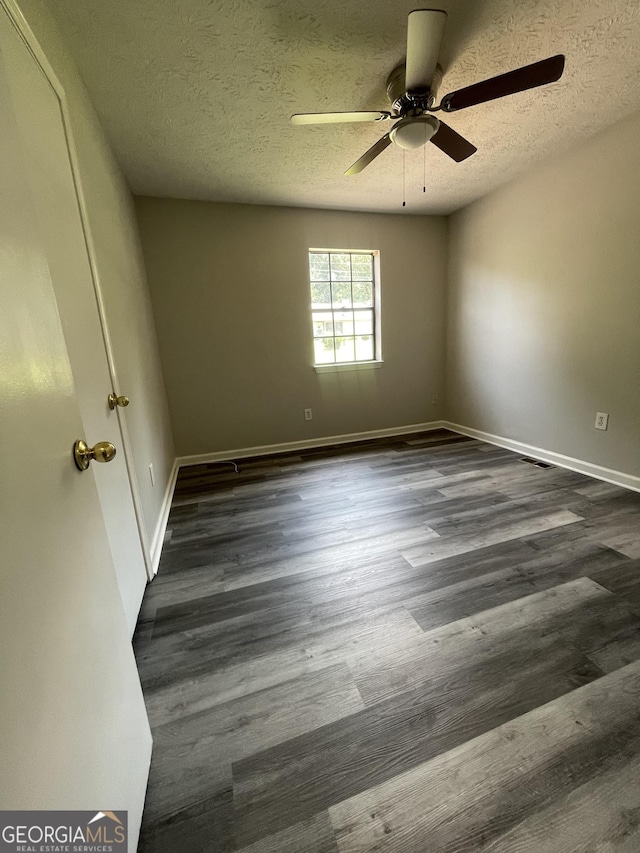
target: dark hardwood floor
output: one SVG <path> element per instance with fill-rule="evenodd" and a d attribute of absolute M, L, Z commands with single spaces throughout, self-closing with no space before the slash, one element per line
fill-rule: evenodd
<path fill-rule="evenodd" d="M 538 469 L 511 452 L 445 431 L 239 462 L 239 475 L 227 464 L 200 465 L 181 470 L 158 575 L 146 592 L 134 644 L 155 740 L 139 850 L 155 853 L 330 853 L 477 851 L 501 853 L 640 852 L 640 495 L 563 469 Z"/>

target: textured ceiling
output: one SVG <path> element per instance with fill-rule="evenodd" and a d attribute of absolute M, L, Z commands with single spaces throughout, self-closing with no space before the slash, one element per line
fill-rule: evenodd
<path fill-rule="evenodd" d="M 389 108 L 384 87 L 389 72 L 404 59 L 407 13 L 417 5 L 413 0 L 112 0 L 55 0 L 49 6 L 77 63 L 125 174 L 137 194 L 223 201 L 401 212 L 403 186 L 403 151 L 393 145 L 359 176 L 345 177 L 343 173 L 390 125 L 370 124 L 293 127 L 288 118 L 295 112 Z M 640 2 L 633 0 L 444 0 L 433 4 L 449 14 L 440 61 L 445 73 L 439 95 L 560 52 L 568 59 L 563 79 L 553 85 L 451 114 L 446 121 L 478 147 L 477 154 L 456 165 L 432 145 L 406 154 L 407 213 L 447 213 L 459 208 L 553 154 L 566 149 L 640 107 Z"/>

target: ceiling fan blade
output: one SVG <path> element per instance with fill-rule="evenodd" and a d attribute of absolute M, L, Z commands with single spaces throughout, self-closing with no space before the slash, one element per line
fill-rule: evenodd
<path fill-rule="evenodd" d="M 447 95 L 442 99 L 441 108 L 446 112 L 455 111 L 557 81 L 563 73 L 565 61 L 565 57 L 560 54 L 532 64 L 461 89 Z"/>
<path fill-rule="evenodd" d="M 447 16 L 446 12 L 440 10 L 424 9 L 418 9 L 410 13 L 408 17 L 406 69 L 405 82 L 406 91 L 419 93 L 429 90 L 434 74 L 443 37 Z"/>
<path fill-rule="evenodd" d="M 353 175 L 361 172 L 380 154 L 392 143 L 388 133 L 382 137 L 357 160 L 349 169 L 345 171 L 345 175 Z"/>
<path fill-rule="evenodd" d="M 431 137 L 430 141 L 456 162 L 460 162 L 468 158 L 477 151 L 476 147 L 440 119 L 438 131 Z"/>
<path fill-rule="evenodd" d="M 384 111 L 356 111 L 354 112 L 320 113 L 298 114 L 291 116 L 291 123 L 295 125 L 340 123 L 381 121 L 391 118 L 391 114 Z"/>

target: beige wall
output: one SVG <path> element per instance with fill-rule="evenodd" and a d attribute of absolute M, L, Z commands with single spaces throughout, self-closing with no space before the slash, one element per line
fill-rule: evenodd
<path fill-rule="evenodd" d="M 446 255 L 446 222 L 443 218 L 383 215 L 139 198 L 136 205 L 155 314 L 178 454 L 183 455 L 221 451 L 422 423 L 442 417 L 442 407 L 431 403 L 432 395 L 443 392 L 444 318 L 444 290 Z M 307 251 L 309 247 L 379 249 L 381 261 L 383 366 L 379 369 L 317 374 L 313 368 Z M 313 420 L 305 423 L 302 410 L 313 409 Z"/>
<path fill-rule="evenodd" d="M 159 519 L 162 502 L 175 456 L 153 317 L 129 188 L 117 165 L 77 70 L 65 50 L 57 28 L 48 11 L 44 0 L 18 0 L 18 5 L 44 51 L 66 93 L 97 259 L 98 269 L 120 386 L 119 392 L 127 394 L 132 399 L 126 415 L 148 536 L 152 539 Z M 148 468 L 150 463 L 154 464 L 157 484 L 152 488 Z"/>
<path fill-rule="evenodd" d="M 640 473 L 640 236 L 640 114 L 622 122 L 580 147 L 456 214 L 451 220 L 447 352 L 447 417 L 454 422 L 635 475 Z M 596 410 L 611 414 L 608 432 L 594 430 Z"/>

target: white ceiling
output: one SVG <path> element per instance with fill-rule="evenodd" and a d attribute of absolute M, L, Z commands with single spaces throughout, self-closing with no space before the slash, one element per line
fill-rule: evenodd
<path fill-rule="evenodd" d="M 416 6 L 415 0 L 56 0 L 48 6 L 58 20 L 126 176 L 136 194 L 221 201 L 401 212 L 403 186 L 403 152 L 393 145 L 359 176 L 345 177 L 343 173 L 390 125 L 370 124 L 293 127 L 288 118 L 295 112 L 389 108 L 384 87 L 389 72 L 404 59 L 407 13 Z M 461 207 L 523 171 L 640 108 L 640 2 L 630 0 L 436 0 L 450 14 L 440 59 L 445 74 L 439 95 L 557 53 L 566 54 L 566 72 L 558 83 L 448 115 L 446 121 L 478 147 L 477 154 L 457 165 L 432 145 L 406 155 L 407 213 L 448 213 Z M 422 189 L 426 163 L 426 194 Z"/>

